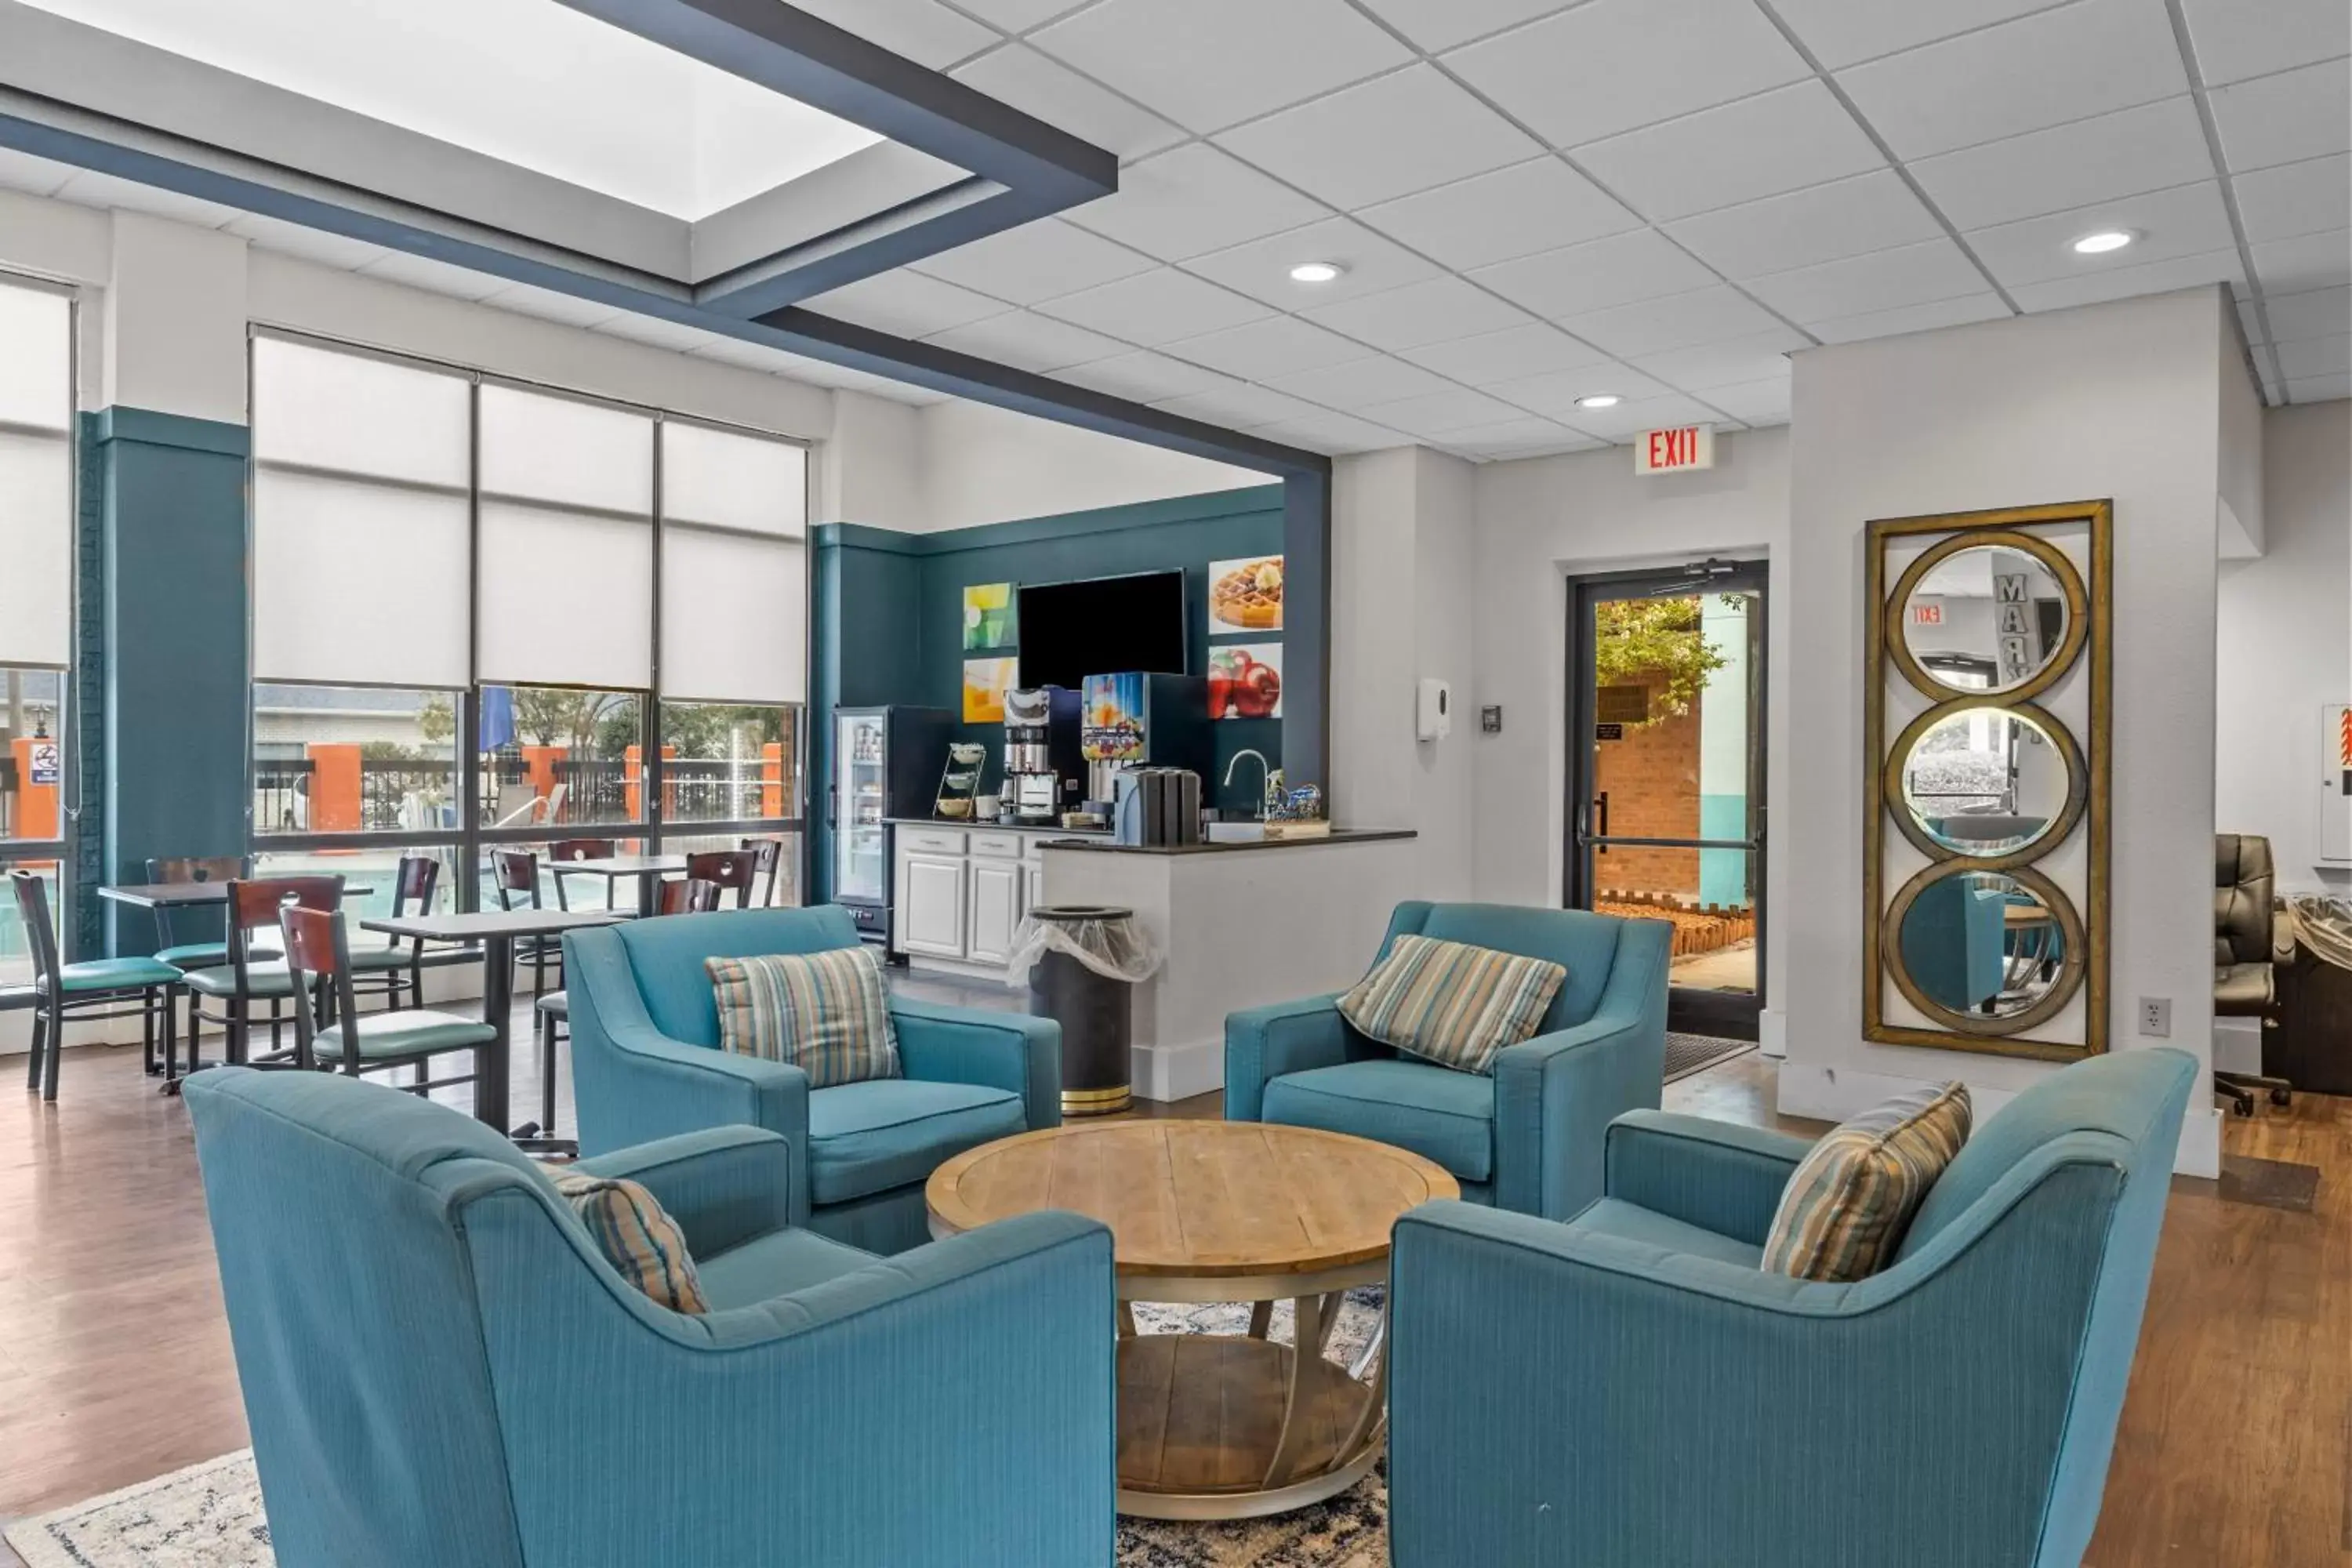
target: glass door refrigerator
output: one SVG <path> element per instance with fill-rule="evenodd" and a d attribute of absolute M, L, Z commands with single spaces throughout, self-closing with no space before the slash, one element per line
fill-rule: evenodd
<path fill-rule="evenodd" d="M 893 849 L 892 817 L 929 817 L 953 717 L 946 710 L 899 706 L 837 709 L 835 713 L 828 804 L 832 900 L 848 910 L 865 940 L 887 943 L 890 928 Z"/>

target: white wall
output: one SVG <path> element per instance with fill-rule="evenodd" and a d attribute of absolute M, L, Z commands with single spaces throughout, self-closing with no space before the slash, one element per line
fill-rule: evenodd
<path fill-rule="evenodd" d="M 1803 353 L 1796 358 L 1791 466 L 1791 572 L 1780 607 L 1795 627 L 1786 702 L 1794 747 L 1789 787 L 1773 795 L 1787 874 L 1774 900 L 1776 942 L 1801 984 L 1788 988 L 1789 1056 L 1780 1079 L 1782 1110 L 1837 1119 L 1914 1082 L 1960 1078 L 1993 1103 L 2053 1070 L 2044 1063 L 1862 1041 L 1862 823 L 1864 521 L 1869 519 L 2109 497 L 2115 501 L 2112 901 L 2110 1048 L 2139 1047 L 2135 998 L 2170 997 L 2173 1044 L 2210 1060 L 2213 767 L 2204 739 L 2214 710 L 2215 538 L 2229 301 L 2221 290 L 2200 290 Z M 2218 1126 L 2200 1093 L 2183 1137 L 2183 1167 L 2210 1174 L 2218 1167 Z"/>
<path fill-rule="evenodd" d="M 1580 574 L 1685 563 L 1708 556 L 1768 560 L 1768 811 L 1776 818 L 1785 795 L 1790 742 L 1786 695 L 1790 617 L 1781 611 L 1788 594 L 1789 435 L 1783 428 L 1717 436 L 1716 468 L 1691 474 L 1638 477 L 1627 447 L 1486 465 L 1475 473 L 1475 688 L 1463 702 L 1474 744 L 1475 886 L 1481 900 L 1557 906 L 1563 898 L 1566 826 L 1568 578 Z M 1778 1051 L 1788 990 L 1781 942 L 1767 942 L 1766 1009 L 1761 1029 L 1768 1049 Z M 1767 854 L 1767 906 L 1778 910 L 1785 881 L 1784 855 Z M 1500 734 L 1477 733 L 1477 710 L 1496 703 L 1504 710 Z"/>
<path fill-rule="evenodd" d="M 951 399 L 922 407 L 919 460 L 923 491 L 921 531 L 945 530 L 1269 483 L 1268 475 L 962 400 Z"/>
<path fill-rule="evenodd" d="M 923 531 L 926 518 L 920 456 L 921 406 L 843 389 L 835 393 L 833 434 L 818 458 L 814 522 L 848 522 L 910 531 Z"/>
<path fill-rule="evenodd" d="M 2262 417 L 2266 552 L 2260 559 L 2222 562 L 2217 595 L 2216 830 L 2262 834 L 2271 839 L 2281 890 L 2352 892 L 2352 866 L 2324 869 L 2318 865 L 2321 803 L 2336 782 L 2322 770 L 2322 707 L 2352 701 L 2352 403 L 2336 402 L 2272 408 Z"/>

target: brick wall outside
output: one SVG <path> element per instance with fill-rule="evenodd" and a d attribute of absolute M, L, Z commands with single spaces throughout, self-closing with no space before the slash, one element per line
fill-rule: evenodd
<path fill-rule="evenodd" d="M 1597 788 L 1609 795 L 1609 832 L 1615 837 L 1697 837 L 1700 829 L 1699 794 L 1700 703 L 1696 700 L 1686 713 L 1625 728 L 1623 740 L 1598 742 Z M 1601 890 L 1676 893 L 1696 900 L 1698 888 L 1698 850 L 1614 847 L 1595 858 L 1595 884 Z M 1662 679 L 1652 684 L 1652 711 L 1657 711 Z"/>

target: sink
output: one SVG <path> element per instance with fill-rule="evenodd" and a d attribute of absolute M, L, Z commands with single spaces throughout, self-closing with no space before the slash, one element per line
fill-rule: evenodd
<path fill-rule="evenodd" d="M 1265 825 L 1261 821 L 1233 821 L 1218 820 L 1205 824 L 1207 841 L 1213 843 L 1234 843 L 1260 841 L 1265 837 Z"/>

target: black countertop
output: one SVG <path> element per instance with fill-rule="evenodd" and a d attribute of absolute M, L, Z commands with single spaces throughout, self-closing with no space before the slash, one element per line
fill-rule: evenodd
<path fill-rule="evenodd" d="M 1399 829 L 1336 828 L 1328 835 L 1314 837 L 1251 839 L 1177 846 L 1142 846 L 1120 844 L 1105 837 L 1048 839 L 1044 847 L 1094 852 L 1159 856 L 1184 856 L 1240 851 L 1273 850 L 1416 838 L 1415 830 Z"/>
<path fill-rule="evenodd" d="M 1077 839 L 1089 838 L 1108 838 L 1108 829 L 1070 829 L 1056 825 L 1010 823 L 940 817 L 887 816 L 882 820 L 888 825 L 977 832 L 1038 834 Z"/>

